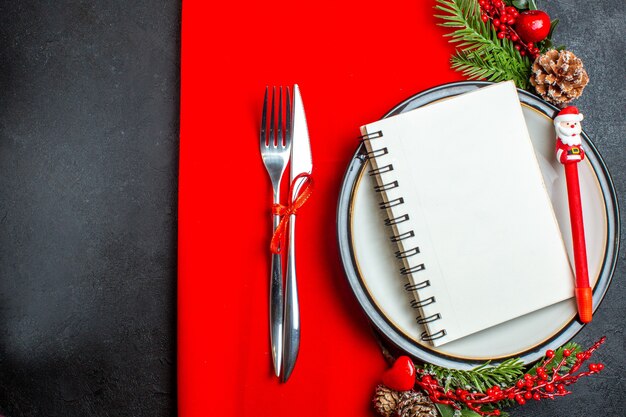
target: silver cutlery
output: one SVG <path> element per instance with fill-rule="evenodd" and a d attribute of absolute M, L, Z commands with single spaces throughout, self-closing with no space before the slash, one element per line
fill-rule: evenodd
<path fill-rule="evenodd" d="M 295 245 L 296 241 L 295 228 L 296 214 L 290 215 L 285 290 L 285 296 L 283 350 L 281 381 L 286 382 L 293 371 L 299 350 L 300 338 L 300 318 L 298 294 L 297 287 Z M 303 173 L 311 174 L 312 168 L 312 158 L 306 119 L 300 91 L 298 85 L 294 85 L 293 92 L 293 116 L 291 133 L 292 137 L 292 143 L 290 169 L 290 181 L 292 185 L 292 199 L 295 200 L 306 180 L 301 178 L 294 182 L 297 176 Z"/>
<path fill-rule="evenodd" d="M 272 92 L 269 123 L 267 116 L 269 87 L 266 87 L 262 115 L 260 134 L 260 149 L 263 161 L 272 183 L 274 204 L 280 204 L 280 184 L 290 157 L 292 120 L 289 89 L 286 87 L 285 110 L 285 123 L 283 128 L 283 90 L 281 86 L 278 91 L 278 96 L 276 100 L 276 87 L 272 87 Z M 270 294 L 269 310 L 271 348 L 275 374 L 279 378 L 282 366 L 283 344 L 283 279 L 281 255 L 273 253 L 271 259 Z M 276 229 L 280 220 L 280 216 L 275 214 L 273 218 L 273 230 Z"/>

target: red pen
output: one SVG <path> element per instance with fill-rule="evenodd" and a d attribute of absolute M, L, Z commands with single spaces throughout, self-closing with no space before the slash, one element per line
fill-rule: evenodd
<path fill-rule="evenodd" d="M 581 143 L 581 133 L 582 129 L 580 123 L 584 118 L 575 106 L 568 106 L 559 112 L 554 121 L 557 136 L 556 145 L 556 156 L 558 161 L 564 165 L 567 187 L 575 267 L 575 293 L 579 318 L 584 324 L 592 321 L 592 291 L 589 284 L 585 237 L 578 171 L 578 163 L 584 159 L 585 155 Z"/>

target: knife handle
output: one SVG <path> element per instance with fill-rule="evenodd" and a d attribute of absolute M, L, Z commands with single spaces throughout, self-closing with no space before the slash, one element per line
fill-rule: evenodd
<path fill-rule="evenodd" d="M 295 243 L 295 215 L 291 215 L 289 223 L 289 234 L 287 264 L 285 287 L 285 299 L 283 349 L 283 353 L 281 377 L 282 382 L 286 382 L 289 378 L 294 368 L 296 360 L 298 355 L 300 342 L 300 322 L 299 303 L 297 287 L 296 270 Z"/>

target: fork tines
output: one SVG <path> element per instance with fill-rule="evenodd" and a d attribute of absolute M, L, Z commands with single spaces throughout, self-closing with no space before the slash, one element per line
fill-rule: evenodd
<path fill-rule="evenodd" d="M 269 126 L 269 133 L 267 127 L 268 122 L 267 117 L 269 86 L 266 87 L 261 124 L 261 139 L 265 139 L 265 146 L 280 146 L 284 147 L 288 146 L 287 142 L 290 138 L 291 114 L 291 104 L 290 91 L 289 87 L 285 87 L 286 93 L 286 100 L 283 100 L 283 86 L 278 87 L 278 98 L 276 104 L 276 86 L 272 87 L 272 91 Z"/>

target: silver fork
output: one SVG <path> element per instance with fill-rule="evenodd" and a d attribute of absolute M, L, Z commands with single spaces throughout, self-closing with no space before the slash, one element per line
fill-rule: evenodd
<path fill-rule="evenodd" d="M 280 184 L 290 156 L 291 144 L 291 133 L 292 125 L 290 92 L 288 87 L 286 88 L 285 113 L 285 124 L 283 129 L 283 88 L 279 87 L 278 99 L 276 104 L 276 87 L 272 88 L 271 108 L 270 112 L 269 129 L 267 116 L 269 87 L 266 87 L 262 115 L 260 135 L 260 149 L 262 158 L 272 183 L 274 204 L 280 203 Z M 270 335 L 272 355 L 275 373 L 279 378 L 282 364 L 283 338 L 283 294 L 282 263 L 280 254 L 272 254 L 271 263 L 270 292 Z M 273 215 L 273 231 L 277 227 L 281 216 Z"/>

